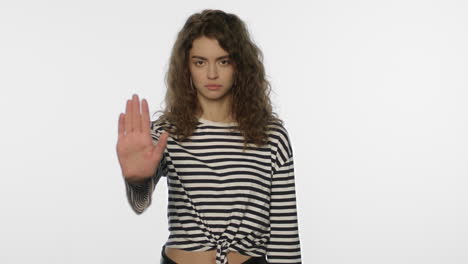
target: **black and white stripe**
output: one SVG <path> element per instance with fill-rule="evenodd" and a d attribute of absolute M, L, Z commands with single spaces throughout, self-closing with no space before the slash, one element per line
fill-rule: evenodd
<path fill-rule="evenodd" d="M 127 197 L 132 209 L 139 215 L 151 205 L 151 197 L 155 187 L 162 176 L 166 177 L 168 188 L 168 223 L 170 234 L 165 246 L 192 251 L 218 250 L 216 264 L 227 264 L 227 251 L 237 251 L 243 255 L 256 256 L 266 255 L 269 263 L 301 263 L 301 256 L 295 192 L 293 153 L 288 134 L 285 128 L 279 124 L 271 123 L 268 144 L 260 147 L 252 145 L 242 152 L 243 138 L 234 123 L 226 124 L 199 119 L 199 124 L 187 142 L 180 142 L 169 136 L 164 157 L 154 175 L 146 184 L 134 185 L 126 182 Z M 154 143 L 156 143 L 164 129 L 153 121 L 151 130 Z"/>

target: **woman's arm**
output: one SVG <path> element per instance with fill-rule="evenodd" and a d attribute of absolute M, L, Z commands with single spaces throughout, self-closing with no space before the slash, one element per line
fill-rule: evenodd
<path fill-rule="evenodd" d="M 301 254 L 297 212 L 293 155 L 291 144 L 286 130 L 284 129 L 282 134 L 279 138 L 276 153 L 276 159 L 273 166 L 272 173 L 272 182 L 270 206 L 270 238 L 267 244 L 267 255 L 268 263 L 302 263 Z"/>
<path fill-rule="evenodd" d="M 163 157 L 154 175 L 150 179 L 145 182 L 141 183 L 131 183 L 127 180 L 125 180 L 126 194 L 129 203 L 131 207 L 136 214 L 141 214 L 151 205 L 152 197 L 155 188 L 161 177 L 167 175 L 167 168 L 166 161 L 165 157 Z"/>
<path fill-rule="evenodd" d="M 167 176 L 168 172 L 168 168 L 166 158 L 166 154 L 163 152 L 163 156 L 157 168 L 152 177 L 147 180 L 143 182 L 131 182 L 126 179 L 124 179 L 126 191 L 126 195 L 129 203 L 131 207 L 136 214 L 142 214 L 151 204 L 152 199 L 152 195 L 157 184 L 162 176 Z M 150 130 L 153 144 L 157 144 L 161 135 L 164 131 L 162 127 L 154 122 L 151 122 L 151 126 Z"/>

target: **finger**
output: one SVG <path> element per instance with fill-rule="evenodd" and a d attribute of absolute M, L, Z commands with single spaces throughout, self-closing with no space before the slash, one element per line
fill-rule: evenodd
<path fill-rule="evenodd" d="M 142 121 L 141 126 L 142 132 L 146 133 L 150 133 L 150 122 L 149 111 L 149 107 L 147 102 L 146 99 L 143 99 L 142 102 Z"/>
<path fill-rule="evenodd" d="M 118 121 L 118 136 L 119 138 L 123 136 L 124 136 L 124 114 L 122 113 L 120 113 Z"/>
<path fill-rule="evenodd" d="M 141 119 L 140 108 L 139 99 L 137 94 L 135 94 L 133 95 L 132 104 L 132 123 L 133 131 L 137 132 L 141 132 Z"/>
<path fill-rule="evenodd" d="M 160 143 L 163 148 L 163 150 L 166 146 L 169 135 L 169 133 L 165 131 L 159 136 L 159 138 L 157 144 L 158 146 Z"/>
<path fill-rule="evenodd" d="M 132 122 L 131 109 L 131 101 L 129 100 L 127 100 L 126 106 L 125 123 L 125 133 L 128 134 L 132 131 L 132 127 L 131 122 Z"/>

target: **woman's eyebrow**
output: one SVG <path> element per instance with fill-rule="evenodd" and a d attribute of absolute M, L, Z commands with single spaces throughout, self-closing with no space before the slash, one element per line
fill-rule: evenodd
<path fill-rule="evenodd" d="M 197 58 L 203 60 L 208 60 L 207 58 L 200 56 L 192 56 L 192 58 Z M 225 55 L 225 56 L 218 57 L 217 60 L 222 59 L 229 58 L 229 55 Z"/>

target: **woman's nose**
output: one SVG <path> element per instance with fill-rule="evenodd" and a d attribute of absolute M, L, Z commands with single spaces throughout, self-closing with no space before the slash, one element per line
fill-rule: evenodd
<path fill-rule="evenodd" d="M 214 79 L 218 77 L 218 75 L 216 65 L 210 65 L 208 68 L 208 78 L 210 79 Z"/>

